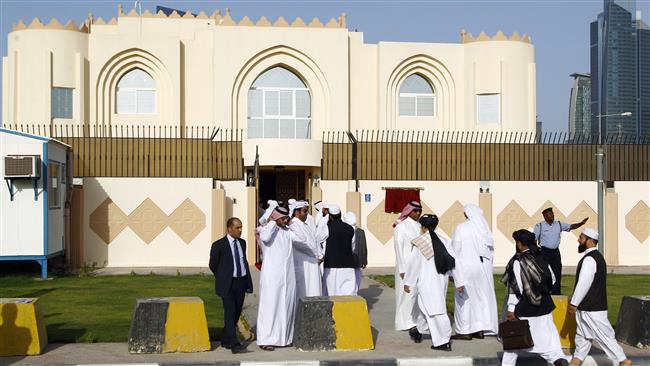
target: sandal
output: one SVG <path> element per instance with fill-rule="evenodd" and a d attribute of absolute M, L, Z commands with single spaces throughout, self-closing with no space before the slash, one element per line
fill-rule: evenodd
<path fill-rule="evenodd" d="M 259 346 L 260 349 L 267 351 L 274 351 L 275 348 L 272 346 L 266 345 L 262 345 L 264 346 Z"/>

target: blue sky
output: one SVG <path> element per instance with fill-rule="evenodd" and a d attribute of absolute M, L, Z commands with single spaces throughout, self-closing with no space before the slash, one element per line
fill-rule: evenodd
<path fill-rule="evenodd" d="M 142 1 L 142 8 L 153 10 L 159 5 L 195 12 L 203 10 L 209 15 L 218 7 L 224 12 L 226 7 L 230 7 L 233 16 L 237 21 L 246 15 L 255 20 L 264 15 L 271 20 L 283 15 L 289 21 L 300 15 L 305 21 L 315 16 L 325 21 L 345 11 L 348 15 L 348 29 L 363 31 L 365 42 L 396 41 L 459 43 L 461 29 L 465 29 L 476 36 L 483 30 L 491 36 L 499 29 L 508 35 L 514 31 L 530 34 L 535 45 L 537 69 L 537 111 L 546 131 L 567 131 L 569 93 L 571 86 L 571 72 L 589 72 L 589 24 L 602 11 L 603 1 L 570 1 L 549 0 L 521 1 L 497 1 L 301 1 Z M 1 51 L 3 56 L 7 55 L 6 42 L 12 24 L 22 19 L 27 23 L 35 17 L 48 22 L 51 17 L 56 17 L 62 24 L 73 18 L 78 23 L 84 20 L 89 12 L 106 20 L 117 15 L 117 1 L 58 1 L 0 0 Z M 641 10 L 645 21 L 649 24 L 650 0 L 637 0 L 637 9 Z M 133 1 L 123 1 L 125 11 L 132 9 Z"/>

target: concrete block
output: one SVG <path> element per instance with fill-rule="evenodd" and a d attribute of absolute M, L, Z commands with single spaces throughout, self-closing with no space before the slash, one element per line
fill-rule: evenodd
<path fill-rule="evenodd" d="M 642 349 L 650 349 L 650 296 L 624 296 L 621 305 L 618 316 L 616 327 L 616 339 L 621 342 Z"/>
<path fill-rule="evenodd" d="M 575 339 L 577 326 L 575 316 L 568 313 L 569 297 L 562 295 L 553 295 L 552 297 L 556 307 L 552 313 L 555 326 L 558 330 L 561 342 L 563 348 L 575 348 Z"/>
<path fill-rule="evenodd" d="M 202 299 L 195 297 L 181 298 L 176 296 L 169 298 L 159 298 L 137 299 L 135 307 L 128 343 L 129 353 L 154 353 L 210 351 L 210 346 L 207 323 Z"/>
<path fill-rule="evenodd" d="M 0 356 L 17 356 L 36 355 L 40 354 L 48 343 L 47 336 L 42 314 L 40 311 L 37 298 L 0 298 Z"/>
<path fill-rule="evenodd" d="M 210 350 L 210 344 L 207 321 L 205 313 L 203 301 L 197 297 L 174 297 L 170 299 L 165 326 L 165 342 L 163 348 L 163 352 L 198 352 Z"/>
<path fill-rule="evenodd" d="M 331 297 L 333 301 L 332 315 L 334 320 L 334 327 L 336 338 L 336 350 L 372 350 L 374 346 L 367 306 L 365 299 L 359 296 L 339 296 Z"/>
<path fill-rule="evenodd" d="M 373 349 L 374 346 L 366 302 L 361 296 L 337 296 L 335 297 L 313 297 L 300 299 L 294 333 L 294 346 L 301 350 L 310 351 L 335 350 L 364 350 Z"/>

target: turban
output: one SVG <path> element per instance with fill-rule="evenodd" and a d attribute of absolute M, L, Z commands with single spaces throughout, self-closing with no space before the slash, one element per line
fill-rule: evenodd
<path fill-rule="evenodd" d="M 423 216 L 419 219 L 419 223 L 424 227 L 428 229 L 431 240 L 434 253 L 434 262 L 436 266 L 436 269 L 439 274 L 444 274 L 454 269 L 455 267 L 455 260 L 449 253 L 441 240 L 435 232 L 435 229 L 440 221 L 437 216 L 428 214 Z"/>

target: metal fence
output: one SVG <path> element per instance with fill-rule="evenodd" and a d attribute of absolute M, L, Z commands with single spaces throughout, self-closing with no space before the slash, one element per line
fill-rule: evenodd
<path fill-rule="evenodd" d="M 224 130 L 212 127 L 194 126 L 181 127 L 177 126 L 120 126 L 58 125 L 5 125 L 6 128 L 42 136 L 52 137 L 72 147 L 74 172 L 74 177 L 177 177 L 210 178 L 222 180 L 243 180 L 242 130 Z"/>
<path fill-rule="evenodd" d="M 323 140 L 322 180 L 407 180 L 474 181 L 483 180 L 506 181 L 592 181 L 596 179 L 596 153 L 598 148 L 597 139 L 583 136 L 574 136 L 564 133 L 550 133 L 539 135 L 532 133 L 454 132 L 376 131 L 359 131 L 355 132 L 324 132 Z M 650 181 L 650 140 L 640 143 L 628 137 L 608 136 L 605 151 L 605 179 L 613 181 Z"/>

